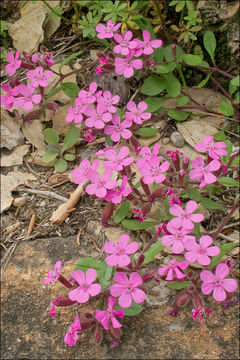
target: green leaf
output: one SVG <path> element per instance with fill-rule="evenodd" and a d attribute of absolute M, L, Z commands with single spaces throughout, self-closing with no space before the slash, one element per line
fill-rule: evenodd
<path fill-rule="evenodd" d="M 144 230 L 151 227 L 159 224 L 159 222 L 153 221 L 145 221 L 141 222 L 129 219 L 124 219 L 122 222 L 122 226 L 128 229 L 133 230 Z"/>
<path fill-rule="evenodd" d="M 142 86 L 142 93 L 143 93 L 150 96 L 158 95 L 160 93 L 166 88 L 166 82 L 164 78 L 160 78 L 160 77 L 156 75 L 152 75 L 145 79 L 145 80 Z"/>
<path fill-rule="evenodd" d="M 196 235 L 197 238 L 199 239 L 201 235 L 200 227 L 200 223 L 195 223 L 194 226 L 194 231 Z"/>
<path fill-rule="evenodd" d="M 65 59 L 63 61 L 60 65 L 59 68 L 59 72 L 61 72 L 62 67 L 73 59 L 82 54 L 84 52 L 81 50 L 77 52 L 72 54 L 72 55 L 69 56 Z"/>
<path fill-rule="evenodd" d="M 180 93 L 181 89 L 181 85 L 178 79 L 171 73 L 169 73 L 166 78 L 165 80 L 166 88 L 167 92 L 170 97 L 177 97 Z"/>
<path fill-rule="evenodd" d="M 169 110 L 168 113 L 169 116 L 178 121 L 183 121 L 187 119 L 190 115 L 190 113 L 182 111 L 183 110 Z"/>
<path fill-rule="evenodd" d="M 110 135 L 106 135 L 106 139 L 105 137 L 106 141 L 106 142 L 108 146 L 112 146 L 113 145 L 113 141 L 111 140 Z"/>
<path fill-rule="evenodd" d="M 235 86 L 239 87 L 240 85 L 240 76 L 238 76 L 232 79 L 230 80 L 232 81 L 230 81 L 233 86 Z"/>
<path fill-rule="evenodd" d="M 208 81 L 212 73 L 210 72 L 205 79 L 200 82 L 197 86 L 199 87 L 197 88 L 202 88 Z"/>
<path fill-rule="evenodd" d="M 144 103 L 145 101 L 148 105 L 147 112 L 151 112 L 152 113 L 158 110 L 161 106 L 165 99 L 164 98 L 154 97 L 149 97 L 145 99 L 144 98 Z"/>
<path fill-rule="evenodd" d="M 65 160 L 61 158 L 57 159 L 57 160 L 54 165 L 56 171 L 60 173 L 62 173 L 67 170 L 67 164 L 66 160 Z"/>
<path fill-rule="evenodd" d="M 74 267 L 74 271 L 77 270 L 81 270 L 85 273 L 88 269 L 95 269 L 98 273 L 100 270 L 102 266 L 103 263 L 104 262 L 91 257 L 82 257 L 84 258 L 80 258 L 77 263 L 76 263 Z"/>
<path fill-rule="evenodd" d="M 150 21 L 145 17 L 141 19 L 135 21 L 142 31 L 144 30 L 148 30 L 150 32 L 151 36 L 151 40 L 152 40 L 156 39 L 156 35 L 155 34 L 152 26 Z"/>
<path fill-rule="evenodd" d="M 166 198 L 164 200 L 164 206 L 166 215 L 168 220 L 170 220 L 174 218 L 174 216 L 170 214 L 169 209 L 170 209 L 169 200 L 170 199 Z"/>
<path fill-rule="evenodd" d="M 182 282 L 168 281 L 167 284 L 168 287 L 172 289 L 179 290 L 186 288 L 193 283 L 190 281 Z"/>
<path fill-rule="evenodd" d="M 130 307 L 128 308 L 123 308 L 118 305 L 119 304 L 115 305 L 114 310 L 120 309 L 124 310 L 124 316 L 134 316 L 140 313 L 141 313 L 142 309 L 142 306 L 141 305 L 136 303 L 133 300 L 132 303 Z"/>
<path fill-rule="evenodd" d="M 236 243 L 227 243 L 219 246 L 220 250 L 220 253 L 216 256 L 212 257 L 212 260 L 209 266 L 207 267 L 211 268 L 215 266 L 221 262 L 222 257 L 226 254 L 233 248 L 239 245 Z"/>
<path fill-rule="evenodd" d="M 68 97 L 72 98 L 76 98 L 78 96 L 79 88 L 76 83 L 70 82 L 62 82 L 61 84 L 61 88 Z"/>
<path fill-rule="evenodd" d="M 64 138 L 63 144 L 62 153 L 68 149 L 75 145 L 78 140 L 80 136 L 80 129 L 76 127 L 73 127 L 69 129 Z"/>
<path fill-rule="evenodd" d="M 240 102 L 240 92 L 237 92 L 233 101 L 233 104 L 239 104 Z"/>
<path fill-rule="evenodd" d="M 57 88 L 52 89 L 48 92 L 47 96 L 47 100 L 56 94 L 63 89 L 61 87 L 57 87 Z"/>
<path fill-rule="evenodd" d="M 47 163 L 50 162 L 56 158 L 58 154 L 59 153 L 51 150 L 47 150 L 43 156 L 42 159 L 42 161 Z"/>
<path fill-rule="evenodd" d="M 57 145 L 59 141 L 59 137 L 57 133 L 53 129 L 47 128 L 49 129 L 45 129 L 43 133 L 44 139 L 48 144 Z"/>
<path fill-rule="evenodd" d="M 231 141 L 227 139 L 226 141 L 225 139 L 225 144 L 226 142 L 227 146 L 224 150 L 228 151 L 227 152 L 227 155 L 223 156 L 222 158 L 224 163 L 226 164 L 228 161 L 232 152 L 232 145 Z"/>
<path fill-rule="evenodd" d="M 198 202 L 200 201 L 202 197 L 201 198 L 201 194 L 197 189 L 191 188 L 181 196 L 183 197 L 181 198 L 191 198 L 189 199 L 194 200 Z"/>
<path fill-rule="evenodd" d="M 223 185 L 229 187 L 237 187 L 238 189 L 239 185 L 239 182 L 229 177 L 220 177 L 222 178 L 218 178 L 218 181 Z"/>
<path fill-rule="evenodd" d="M 126 217 L 129 211 L 130 207 L 130 203 L 127 199 L 127 201 L 123 202 L 119 209 L 118 210 L 114 217 L 114 222 L 118 224 L 119 223 Z"/>
<path fill-rule="evenodd" d="M 67 161 L 74 161 L 76 157 L 76 155 L 74 154 L 68 153 L 64 155 L 64 159 Z"/>
<path fill-rule="evenodd" d="M 110 282 L 109 281 L 110 277 L 111 278 L 113 270 L 113 267 L 108 265 L 107 264 L 104 260 L 101 265 L 99 270 L 97 270 L 99 279 L 99 282 L 102 288 L 102 289 L 108 286 Z"/>
<path fill-rule="evenodd" d="M 226 136 L 224 130 L 221 130 L 219 131 L 213 135 L 214 140 L 219 141 L 224 141 L 226 140 Z"/>
<path fill-rule="evenodd" d="M 232 162 L 231 164 L 234 166 L 239 166 L 240 165 L 240 161 L 239 157 L 235 157 Z"/>
<path fill-rule="evenodd" d="M 159 47 L 161 48 L 155 49 L 154 56 L 154 60 L 157 62 L 163 62 L 164 54 L 164 48 L 163 46 Z"/>
<path fill-rule="evenodd" d="M 184 56 L 183 54 L 183 60 L 189 65 L 200 65 L 202 61 L 201 57 L 200 57 L 196 55 L 189 54 L 185 54 Z"/>
<path fill-rule="evenodd" d="M 161 240 L 158 241 L 151 245 L 149 249 L 144 253 L 145 258 L 143 264 L 147 264 L 152 261 L 154 260 L 155 256 L 159 254 L 164 248 L 164 246 L 162 244 Z"/>
<path fill-rule="evenodd" d="M 167 65 L 157 65 L 156 67 L 156 71 L 154 72 L 161 74 L 163 73 L 164 74 L 171 72 L 176 68 L 176 64 L 177 63 L 173 62 Z"/>
<path fill-rule="evenodd" d="M 164 56 L 166 61 L 168 62 L 173 61 L 175 60 L 172 53 L 172 45 L 170 44 L 164 48 Z M 178 61 L 182 61 L 183 57 L 184 53 L 185 54 L 181 47 L 180 48 L 177 44 L 176 49 L 176 56 Z"/>
<path fill-rule="evenodd" d="M 213 63 L 214 63 L 214 54 L 216 47 L 216 39 L 213 32 L 209 31 L 206 31 L 203 38 L 203 43 L 205 48 L 209 54 L 211 58 Z"/>
<path fill-rule="evenodd" d="M 149 138 L 155 136 L 157 134 L 157 130 L 153 128 L 140 128 L 140 129 L 134 132 L 134 134 L 138 135 L 144 138 Z"/>
<path fill-rule="evenodd" d="M 176 104 L 176 106 L 185 106 L 189 101 L 189 97 L 187 96 L 184 96 L 180 97 Z"/>
<path fill-rule="evenodd" d="M 220 209 L 222 208 L 222 205 L 211 199 L 207 197 L 205 198 L 203 198 L 201 202 L 202 206 L 207 209 L 213 209 L 211 210 Z"/>
<path fill-rule="evenodd" d="M 228 102 L 224 102 L 224 101 L 220 103 L 219 109 L 222 114 L 226 116 L 232 116 L 234 113 L 234 109 Z"/>
<path fill-rule="evenodd" d="M 221 190 L 221 186 L 212 185 L 208 185 L 207 187 L 209 196 L 211 197 L 213 195 L 217 193 Z"/>

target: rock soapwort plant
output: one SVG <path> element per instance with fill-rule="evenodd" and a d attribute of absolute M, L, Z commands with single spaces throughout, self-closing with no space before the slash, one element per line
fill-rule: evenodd
<path fill-rule="evenodd" d="M 143 311 L 149 282 L 163 282 L 173 289 L 180 290 L 168 311 L 170 316 L 178 316 L 180 308 L 192 302 L 192 318 L 202 322 L 205 315 L 214 312 L 205 307 L 204 297 L 211 294 L 216 302 L 223 302 L 225 307 L 236 302 L 237 281 L 231 277 L 231 268 L 235 265 L 228 259 L 223 261 L 223 256 L 237 244 L 231 243 L 216 245 L 216 239 L 238 206 L 238 200 L 234 203 L 218 228 L 211 236 L 203 231 L 200 224 L 204 219 L 200 206 L 207 209 L 223 209 L 223 203 L 214 201 L 211 197 L 230 187 L 235 188 L 239 186 L 239 175 L 238 152 L 232 150 L 232 145 L 223 132 L 204 137 L 202 143 L 195 144 L 195 150 L 201 154 L 192 161 L 178 150 L 166 152 L 164 156 L 159 154 L 160 148 L 156 143 L 153 148 L 141 145 L 139 138 L 156 136 L 157 130 L 146 126 L 153 113 L 161 108 L 161 100 L 152 97 L 166 90 L 170 97 L 179 97 L 176 110 L 169 110 L 168 114 L 178 121 L 184 120 L 190 115 L 182 110 L 191 99 L 182 70 L 183 66 L 191 66 L 204 71 L 207 76 L 205 84 L 214 72 L 230 77 L 229 94 L 224 90 L 226 98 L 220 104 L 221 113 L 231 117 L 239 108 L 237 98 L 238 79 L 217 68 L 214 61 L 214 39 L 210 33 L 205 34 L 204 43 L 214 65 L 210 66 L 196 55 L 186 54 L 173 44 L 164 48 L 162 40 L 154 38 L 148 30 L 143 30 L 141 39 L 135 38 L 130 30 L 119 34 L 120 25 L 108 19 L 107 24 L 99 24 L 95 27 L 100 40 L 110 39 L 112 50 L 106 55 L 98 53 L 100 61 L 89 64 L 88 69 L 95 65 L 98 77 L 113 72 L 126 78 L 143 74 L 154 73 L 144 80 L 142 92 L 151 97 L 138 103 L 130 99 L 123 110 L 118 107 L 120 95 L 98 89 L 97 82 L 90 82 L 88 89 L 79 89 L 76 84 L 61 81 L 78 70 L 61 74 L 62 62 L 58 72 L 51 70 L 54 60 L 52 54 L 42 47 L 39 53 L 31 55 L 24 53 L 23 60 L 19 60 L 19 51 L 8 54 L 6 72 L 12 77 L 20 67 L 27 69 L 28 84 L 22 83 L 20 79 L 11 79 L 9 83 L 1 86 L 5 93 L 1 98 L 2 105 L 9 110 L 14 109 L 15 115 L 25 121 L 32 121 L 48 108 L 54 113 L 57 109 L 56 103 L 49 102 L 50 97 L 61 90 L 75 100 L 75 105 L 70 107 L 65 120 L 74 124 L 83 123 L 83 134 L 89 144 L 99 135 L 106 135 L 106 146 L 95 154 L 97 158 L 92 163 L 85 159 L 73 170 L 72 175 L 75 185 L 84 183 L 86 194 L 106 205 L 101 216 L 101 224 L 107 227 L 115 209 L 114 222 L 129 230 L 139 231 L 151 228 L 152 238 L 143 248 L 126 233 L 120 236 L 117 243 L 109 241 L 104 245 L 105 261 L 88 257 L 79 259 L 68 279 L 62 275 L 62 264 L 59 259 L 44 281 L 45 285 L 59 280 L 68 290 L 59 297 L 51 301 L 49 315 L 55 316 L 56 306 L 74 306 L 76 310 L 75 318 L 67 330 L 64 342 L 73 347 L 82 333 L 87 330 L 98 344 L 107 333 L 114 348 L 122 342 L 122 324 L 124 317 L 137 315 Z M 55 165 L 56 171 L 66 171 L 66 160 L 74 160 L 73 154 L 63 154 L 78 142 L 80 131 L 74 126 L 65 136 L 63 144 L 59 146 L 59 136 L 51 129 L 45 129 L 44 135 L 48 148 L 43 158 L 47 162 L 56 159 Z M 171 247 L 173 256 L 166 266 L 159 267 L 157 272 L 151 267 L 154 259 L 165 247 Z M 46 95 L 45 90 L 53 73 L 58 74 L 59 80 Z M 196 107 L 218 115 L 212 108 L 203 106 L 194 100 Z M 159 219 L 152 222 L 151 213 L 157 206 Z M 84 312 L 83 304 L 92 304 L 92 312 Z M 184 90 L 174 73 L 176 69 L 184 85 Z M 189 268 L 196 262 L 200 265 L 201 270 Z M 174 255 L 182 255 L 184 261 L 178 261 Z M 64 60 L 64 64 L 77 55 L 75 54 Z M 21 115 L 20 108 L 30 113 Z M 100 162 L 104 168 L 104 173 L 100 173 Z"/>

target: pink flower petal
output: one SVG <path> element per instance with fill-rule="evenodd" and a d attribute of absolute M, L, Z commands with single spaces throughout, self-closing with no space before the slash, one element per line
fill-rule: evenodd
<path fill-rule="evenodd" d="M 138 244 L 137 242 L 133 242 L 129 244 L 126 249 L 126 253 L 129 254 L 133 254 L 138 251 Z"/>
<path fill-rule="evenodd" d="M 98 284 L 91 284 L 87 289 L 88 293 L 92 296 L 95 296 L 99 294 L 101 290 L 101 286 Z"/>
<path fill-rule="evenodd" d="M 198 257 L 198 263 L 204 266 L 205 266 L 209 265 L 211 261 L 210 262 L 210 258 L 205 254 L 199 254 Z"/>
<path fill-rule="evenodd" d="M 81 270 L 76 270 L 72 272 L 71 275 L 72 278 L 77 281 L 78 284 L 82 284 L 85 283 L 85 275 L 83 271 Z"/>
<path fill-rule="evenodd" d="M 222 286 L 226 291 L 230 292 L 234 292 L 237 288 L 238 285 L 236 280 L 234 279 L 224 279 L 222 282 Z"/>
<path fill-rule="evenodd" d="M 117 273 L 114 276 L 113 280 L 117 283 L 121 285 L 128 286 L 128 278 L 126 274 L 121 272 Z"/>
<path fill-rule="evenodd" d="M 188 262 L 193 263 L 196 261 L 198 256 L 196 252 L 189 251 L 191 252 L 186 252 L 184 256 L 185 256 L 185 258 Z"/>
<path fill-rule="evenodd" d="M 219 254 L 220 252 L 220 248 L 217 246 L 213 246 L 206 249 L 206 254 L 209 256 L 215 256 Z"/>
<path fill-rule="evenodd" d="M 206 235 L 201 237 L 199 242 L 202 247 L 206 248 L 210 246 L 212 244 L 213 240 L 211 236 Z"/>
<path fill-rule="evenodd" d="M 94 269 L 88 269 L 86 272 L 85 276 L 86 280 L 87 285 L 88 284 L 92 284 L 96 279 L 97 275 L 97 271 Z"/>
<path fill-rule="evenodd" d="M 191 200 L 189 201 L 188 202 L 185 208 L 185 210 L 186 214 L 190 214 L 194 212 L 197 209 L 198 205 L 196 201 Z"/>
<path fill-rule="evenodd" d="M 222 263 L 221 263 L 217 265 L 216 270 L 216 277 L 219 279 L 223 279 L 228 275 L 230 271 L 227 265 Z"/>
<path fill-rule="evenodd" d="M 201 286 L 201 290 L 204 295 L 208 295 L 213 291 L 214 287 L 214 283 L 208 282 L 203 282 Z"/>
<path fill-rule="evenodd" d="M 104 251 L 109 254 L 115 253 L 117 249 L 117 245 L 113 242 L 111 241 L 109 241 L 105 243 L 104 247 Z"/>
<path fill-rule="evenodd" d="M 133 271 L 130 275 L 130 277 L 129 282 L 132 287 L 134 287 L 141 286 L 143 281 L 142 280 L 142 279 L 138 273 L 134 272 Z"/>
<path fill-rule="evenodd" d="M 211 272 L 207 270 L 203 270 L 200 274 L 200 279 L 205 282 L 213 282 L 215 281 L 215 277 Z"/>
<path fill-rule="evenodd" d="M 114 254 L 112 255 L 111 255 L 107 257 L 106 258 L 105 260 L 108 265 L 110 266 L 114 266 L 118 264 L 118 256 Z"/>
<path fill-rule="evenodd" d="M 121 268 L 122 267 L 129 265 L 131 262 L 131 260 L 128 255 L 124 254 L 120 256 L 118 256 L 118 264 Z"/>
<path fill-rule="evenodd" d="M 213 298 L 217 301 L 224 301 L 226 298 L 226 293 L 222 287 L 223 286 L 216 286 L 213 292 Z"/>
<path fill-rule="evenodd" d="M 144 302 L 146 297 L 146 295 L 144 291 L 140 289 L 136 288 L 131 292 L 132 297 L 135 302 L 139 304 Z"/>
<path fill-rule="evenodd" d="M 129 308 L 131 306 L 132 302 L 132 297 L 130 293 L 128 292 L 124 292 L 119 298 L 118 302 L 121 307 L 125 308 Z"/>
<path fill-rule="evenodd" d="M 150 40 L 151 36 L 148 30 L 143 30 L 143 31 L 142 35 L 145 43 L 148 43 Z"/>
<path fill-rule="evenodd" d="M 124 234 L 120 236 L 118 240 L 118 245 L 121 247 L 126 248 L 130 240 L 130 237 L 126 234 Z"/>

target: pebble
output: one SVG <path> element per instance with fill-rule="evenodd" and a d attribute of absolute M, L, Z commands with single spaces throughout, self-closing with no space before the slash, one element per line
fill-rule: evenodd
<path fill-rule="evenodd" d="M 175 147 L 180 148 L 184 146 L 184 142 L 185 142 L 183 137 L 182 136 L 180 132 L 175 131 L 171 134 L 170 138 L 174 146 L 177 146 Z"/>
<path fill-rule="evenodd" d="M 15 198 L 13 202 L 13 205 L 16 207 L 22 206 L 26 203 L 27 199 L 26 197 L 18 197 L 20 198 Z"/>

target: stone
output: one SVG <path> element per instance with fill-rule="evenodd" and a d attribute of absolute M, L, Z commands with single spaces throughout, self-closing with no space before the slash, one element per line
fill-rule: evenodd
<path fill-rule="evenodd" d="M 56 308 L 56 318 L 50 318 L 49 313 L 51 301 L 59 296 L 66 296 L 69 291 L 58 282 L 43 286 L 43 281 L 47 276 L 48 270 L 52 269 L 57 260 L 63 260 L 63 267 L 62 274 L 68 277 L 73 270 L 74 265 L 79 258 L 87 256 L 95 249 L 92 243 L 81 244 L 78 248 L 75 236 L 61 237 L 47 238 L 21 243 L 9 260 L 8 266 L 2 274 L 1 293 L 1 316 L 2 320 L 1 333 L 1 358 L 6 359 L 23 358 L 32 359 L 146 359 L 146 354 L 148 359 L 238 359 L 239 351 L 239 324 L 236 307 L 223 308 L 222 304 L 214 301 L 212 296 L 206 297 L 205 307 L 213 311 L 213 314 L 205 316 L 202 324 L 191 318 L 192 303 L 181 309 L 178 318 L 169 316 L 168 312 L 177 292 L 170 289 L 163 290 L 162 281 L 160 285 L 160 291 L 155 296 L 156 301 L 163 301 L 162 305 L 151 305 L 146 301 L 143 307 L 144 311 L 137 316 L 121 318 L 123 337 L 123 343 L 112 350 L 106 332 L 101 345 L 94 345 L 91 335 L 87 332 L 79 336 L 76 346 L 70 347 L 63 343 L 64 337 L 68 328 L 73 321 L 76 314 L 94 310 L 91 305 L 76 305 Z M 162 291 L 168 292 L 163 296 Z M 165 295 L 169 302 L 165 302 Z"/>
<path fill-rule="evenodd" d="M 175 131 L 171 134 L 170 138 L 172 142 L 175 147 L 180 148 L 184 146 L 184 139 L 180 132 Z"/>
<path fill-rule="evenodd" d="M 24 136 L 20 130 L 20 123 L 15 117 L 13 118 L 9 115 L 7 110 L 3 107 L 1 107 L 1 138 L 0 147 L 2 148 L 6 148 L 10 150 L 11 150 L 16 146 L 22 144 L 24 140 Z"/>
<path fill-rule="evenodd" d="M 14 148 L 14 150 L 10 153 L 12 154 L 2 154 L 1 157 L 1 161 L 0 163 L 1 167 L 7 167 L 17 165 L 19 165 L 23 163 L 23 157 L 28 153 L 30 146 L 31 145 L 21 145 Z"/>
<path fill-rule="evenodd" d="M 27 199 L 26 197 L 17 197 L 19 198 L 15 198 L 13 201 L 13 206 L 17 207 L 22 206 L 26 203 Z"/>

